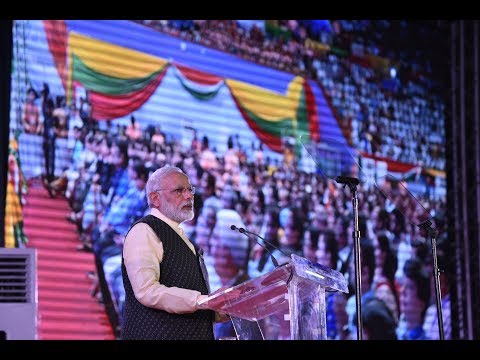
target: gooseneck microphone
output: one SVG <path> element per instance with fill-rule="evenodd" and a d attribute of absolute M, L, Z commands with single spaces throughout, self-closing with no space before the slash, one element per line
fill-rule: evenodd
<path fill-rule="evenodd" d="M 235 225 L 231 225 L 231 230 L 237 230 L 241 233 L 245 233 L 245 229 L 236 227 Z"/>
<path fill-rule="evenodd" d="M 249 234 L 254 235 L 254 236 L 259 238 L 266 244 L 270 245 L 281 252 L 285 255 L 287 256 L 284 252 L 277 247 L 272 244 L 259 235 L 246 230 L 243 228 L 239 228 L 234 225 L 231 225 L 231 230 L 237 230 L 241 233 L 245 235 L 249 238 L 250 238 Z M 273 264 L 274 264 L 275 268 L 279 267 L 278 261 L 276 259 L 271 252 L 266 246 L 262 244 L 256 239 L 255 238 L 256 243 L 260 245 L 263 249 L 267 251 L 267 252 L 270 256 Z"/>

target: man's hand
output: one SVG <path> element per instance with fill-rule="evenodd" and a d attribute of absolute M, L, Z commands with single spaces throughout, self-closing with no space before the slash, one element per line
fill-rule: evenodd
<path fill-rule="evenodd" d="M 208 295 L 199 295 L 196 301 L 196 308 L 197 310 L 202 309 L 206 309 L 198 304 L 204 301 L 204 299 L 208 298 Z"/>

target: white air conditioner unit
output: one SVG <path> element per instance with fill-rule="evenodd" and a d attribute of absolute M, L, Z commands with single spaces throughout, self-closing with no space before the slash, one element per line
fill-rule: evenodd
<path fill-rule="evenodd" d="M 38 306 L 37 285 L 37 268 L 36 249 L 30 248 L 0 248 L 0 337 L 9 340 L 37 340 L 37 310 Z"/>

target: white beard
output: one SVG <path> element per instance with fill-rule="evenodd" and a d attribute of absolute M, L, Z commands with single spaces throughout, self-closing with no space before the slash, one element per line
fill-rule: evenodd
<path fill-rule="evenodd" d="M 176 208 L 171 204 L 167 202 L 160 204 L 159 210 L 166 216 L 170 219 L 178 223 L 182 223 L 189 220 L 193 219 L 194 215 L 193 207 L 191 210 L 184 210 L 181 208 L 184 206 L 188 204 L 186 203 L 182 204 L 182 207 Z"/>

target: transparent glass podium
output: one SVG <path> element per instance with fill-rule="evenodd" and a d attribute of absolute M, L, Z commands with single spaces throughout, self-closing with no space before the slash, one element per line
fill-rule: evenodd
<path fill-rule="evenodd" d="M 294 340 L 323 340 L 327 338 L 326 331 L 326 308 L 325 293 L 331 291 L 339 291 L 348 293 L 347 282 L 340 272 L 310 261 L 302 257 L 292 254 L 291 261 L 276 268 L 270 272 L 230 288 L 217 290 L 198 305 L 202 307 L 230 315 L 238 340 L 271 340 L 275 339 Z"/>

